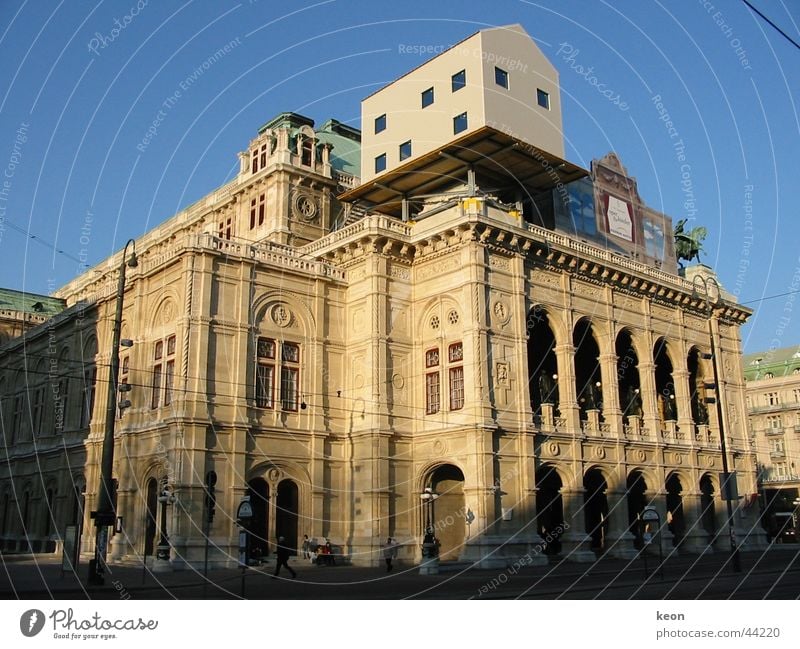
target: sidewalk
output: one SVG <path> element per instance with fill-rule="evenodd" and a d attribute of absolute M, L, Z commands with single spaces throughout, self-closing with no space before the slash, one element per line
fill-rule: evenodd
<path fill-rule="evenodd" d="M 562 562 L 517 570 L 478 570 L 465 565 L 462 570 L 431 576 L 420 576 L 417 566 L 398 566 L 391 574 L 380 568 L 310 566 L 304 562 L 291 562 L 299 576 L 294 580 L 284 571 L 278 579 L 271 579 L 272 565 L 248 568 L 244 582 L 244 597 L 264 599 L 397 599 L 408 598 L 487 599 L 517 597 L 588 597 L 600 593 L 611 597 L 615 591 L 638 593 L 643 583 L 646 588 L 639 597 L 648 598 L 648 593 L 670 592 L 677 583 L 684 589 L 703 591 L 709 582 L 723 592 L 754 584 L 757 576 L 766 585 L 783 577 L 788 584 L 800 583 L 800 549 L 800 545 L 792 549 L 771 549 L 763 553 L 742 553 L 743 574 L 734 575 L 726 554 L 672 557 L 665 561 L 663 582 L 655 572 L 657 561 L 648 559 L 650 577 L 645 584 L 644 562 L 640 559 L 629 561 L 606 558 L 591 564 Z M 209 570 L 207 582 L 200 572 L 188 570 L 155 573 L 135 566 L 113 566 L 104 586 L 86 586 L 87 562 L 80 565 L 78 574 L 68 573 L 62 576 L 60 560 L 49 555 L 0 555 L 0 599 L 233 599 L 242 597 L 242 572 L 238 569 Z"/>

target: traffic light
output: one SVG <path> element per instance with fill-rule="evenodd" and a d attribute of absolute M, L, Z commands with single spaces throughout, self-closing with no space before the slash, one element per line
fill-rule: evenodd
<path fill-rule="evenodd" d="M 213 520 L 216 506 L 215 486 L 217 481 L 217 477 L 215 471 L 209 471 L 206 476 L 206 510 L 207 520 L 210 525 Z"/>

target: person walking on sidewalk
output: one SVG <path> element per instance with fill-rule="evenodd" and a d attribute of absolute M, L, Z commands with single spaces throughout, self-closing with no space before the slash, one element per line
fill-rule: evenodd
<path fill-rule="evenodd" d="M 288 565 L 288 561 L 290 554 L 290 549 L 285 544 L 285 539 L 282 535 L 278 540 L 278 547 L 276 553 L 276 566 L 273 578 L 278 576 L 282 566 L 285 566 L 292 576 L 292 578 L 296 578 L 296 572 Z"/>
<path fill-rule="evenodd" d="M 393 559 L 397 558 L 397 545 L 392 538 L 393 537 L 388 537 L 386 543 L 383 548 L 383 554 L 385 562 L 386 562 L 387 572 L 391 572 L 393 568 L 392 563 Z"/>

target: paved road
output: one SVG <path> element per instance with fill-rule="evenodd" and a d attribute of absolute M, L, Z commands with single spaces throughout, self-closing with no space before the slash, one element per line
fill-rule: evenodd
<path fill-rule="evenodd" d="M 433 576 L 420 575 L 416 567 L 399 567 L 390 574 L 378 568 L 296 566 L 297 579 L 290 579 L 288 573 L 277 579 L 270 578 L 271 566 L 249 569 L 245 578 L 244 597 L 255 599 L 507 599 L 515 598 L 548 599 L 797 599 L 800 595 L 800 546 L 790 549 L 773 549 L 766 553 L 742 553 L 743 573 L 735 574 L 727 563 L 727 555 L 686 556 L 670 558 L 663 567 L 663 580 L 650 561 L 650 575 L 646 579 L 642 561 L 602 560 L 592 564 L 557 563 L 517 570 L 479 570 L 464 566 L 458 570 Z M 135 566 L 116 566 L 104 586 L 87 588 L 84 583 L 86 566 L 82 566 L 78 577 L 68 574 L 61 577 L 59 560 L 50 557 L 0 556 L 0 598 L 111 599 L 234 599 L 242 597 L 242 579 L 239 570 L 218 570 L 210 572 L 207 583 L 199 573 L 188 571 L 152 573 Z"/>

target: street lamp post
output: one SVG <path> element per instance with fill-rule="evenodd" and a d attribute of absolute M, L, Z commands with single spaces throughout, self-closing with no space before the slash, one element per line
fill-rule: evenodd
<path fill-rule="evenodd" d="M 91 563 L 88 583 L 102 585 L 104 582 L 108 541 L 108 527 L 115 523 L 115 513 L 113 509 L 113 468 L 119 368 L 119 355 L 126 272 L 126 267 L 134 268 L 138 266 L 135 250 L 135 241 L 131 239 L 126 243 L 120 262 L 112 340 L 104 437 L 102 449 L 101 472 L 96 511 L 92 512 L 96 528 L 95 557 Z M 129 245 L 132 246 L 131 257 L 126 260 Z"/>
<path fill-rule="evenodd" d="M 170 549 L 169 538 L 167 528 L 167 506 L 175 503 L 176 498 L 170 489 L 168 484 L 165 482 L 158 500 L 161 504 L 160 525 L 160 537 L 156 552 L 156 560 L 169 561 L 170 555 Z"/>
<path fill-rule="evenodd" d="M 425 487 L 421 493 L 420 497 L 424 510 L 425 524 L 422 548 L 422 563 L 420 567 L 420 574 L 438 574 L 438 550 L 432 522 L 433 518 L 433 503 L 440 496 L 430 487 Z"/>
<path fill-rule="evenodd" d="M 726 440 L 724 432 L 723 415 L 716 348 L 712 319 L 713 310 L 711 293 L 709 289 L 709 283 L 713 286 L 716 296 L 715 303 L 720 299 L 721 289 L 719 282 L 714 278 L 695 275 L 693 279 L 693 293 L 698 297 L 701 293 L 698 289 L 698 284 L 702 285 L 702 293 L 704 300 L 707 318 L 710 341 L 710 358 L 712 365 L 714 384 L 715 399 L 720 439 L 720 447 L 722 458 L 724 485 L 722 485 L 727 507 L 728 527 L 732 565 L 734 572 L 741 572 L 742 568 L 734 526 L 734 516 L 731 495 L 730 481 L 731 477 L 729 470 Z"/>

